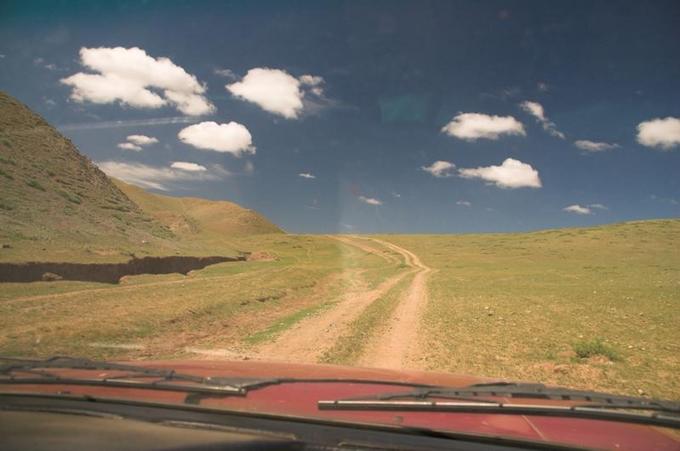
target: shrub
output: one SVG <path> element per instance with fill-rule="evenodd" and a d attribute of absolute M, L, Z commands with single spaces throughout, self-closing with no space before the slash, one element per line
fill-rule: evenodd
<path fill-rule="evenodd" d="M 45 189 L 40 183 L 35 180 L 31 179 L 26 182 L 27 185 L 33 188 L 37 189 L 41 191 L 45 191 Z"/>
<path fill-rule="evenodd" d="M 605 343 L 601 339 L 597 338 L 592 340 L 585 340 L 579 341 L 573 344 L 572 347 L 578 358 L 585 359 L 596 356 L 602 356 L 607 358 L 612 361 L 620 360 L 620 357 L 617 351 Z"/>
<path fill-rule="evenodd" d="M 1 169 L 0 170 L 0 176 L 3 176 L 8 179 L 13 180 L 13 176 L 7 173 Z"/>
<path fill-rule="evenodd" d="M 67 192 L 61 190 L 57 192 L 65 199 L 75 204 L 81 204 L 82 201 L 81 198 L 76 195 L 71 194 Z"/>

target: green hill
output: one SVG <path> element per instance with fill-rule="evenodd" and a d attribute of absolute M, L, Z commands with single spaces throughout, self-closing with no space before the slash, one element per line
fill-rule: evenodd
<path fill-rule="evenodd" d="M 154 195 L 120 182 L 116 185 L 65 137 L 29 108 L 7 94 L 0 92 L 0 245 L 0 261 L 126 261 L 131 254 L 146 255 L 233 253 L 236 246 L 230 244 L 233 237 L 253 233 L 274 233 L 282 231 L 256 213 L 232 203 Z"/>

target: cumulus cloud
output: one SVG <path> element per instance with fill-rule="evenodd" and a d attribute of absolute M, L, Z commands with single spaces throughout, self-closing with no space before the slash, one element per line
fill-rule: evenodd
<path fill-rule="evenodd" d="M 381 200 L 374 198 L 366 197 L 362 195 L 358 197 L 359 200 L 367 204 L 372 205 L 379 206 L 384 204 Z"/>
<path fill-rule="evenodd" d="M 442 178 L 451 176 L 454 168 L 455 168 L 455 164 L 447 161 L 436 161 L 429 166 L 422 166 L 421 169 L 429 173 L 435 177 Z"/>
<path fill-rule="evenodd" d="M 141 151 L 144 146 L 155 144 L 159 142 L 157 138 L 144 135 L 129 135 L 126 139 L 127 142 L 119 143 L 117 146 L 122 149 L 129 150 L 137 151 Z"/>
<path fill-rule="evenodd" d="M 556 124 L 548 119 L 545 114 L 544 109 L 542 105 L 536 102 L 529 101 L 525 101 L 520 104 L 521 109 L 535 117 L 538 123 L 541 124 L 542 128 L 551 135 L 557 137 L 561 139 L 565 139 L 565 134 L 556 129 Z"/>
<path fill-rule="evenodd" d="M 117 103 L 135 108 L 159 108 L 165 106 L 173 106 L 183 113 L 192 116 L 208 114 L 214 112 L 215 108 L 204 95 L 207 88 L 192 75 L 166 57 L 154 58 L 138 47 L 128 48 L 119 47 L 80 48 L 80 63 L 91 72 L 80 72 L 61 80 L 62 83 L 72 87 L 70 98 L 77 102 L 83 103 L 87 101 L 99 104 Z"/>
<path fill-rule="evenodd" d="M 137 151 L 141 151 L 142 147 L 133 143 L 129 142 L 118 143 L 117 147 L 121 149 L 128 150 Z"/>
<path fill-rule="evenodd" d="M 474 141 L 481 138 L 494 140 L 498 139 L 501 135 L 519 135 L 523 136 L 526 134 L 522 123 L 518 121 L 512 116 L 494 116 L 478 113 L 460 113 L 441 129 L 441 132 L 445 133 L 463 140 Z"/>
<path fill-rule="evenodd" d="M 670 117 L 654 119 L 642 122 L 637 127 L 637 141 L 641 144 L 648 147 L 659 148 L 663 150 L 669 150 L 680 145 L 680 118 Z"/>
<path fill-rule="evenodd" d="M 191 162 L 186 162 L 179 161 L 171 163 L 171 169 L 178 169 L 191 172 L 202 172 L 207 171 L 207 167 Z"/>
<path fill-rule="evenodd" d="M 501 188 L 507 188 L 512 189 L 524 187 L 539 188 L 542 186 L 538 171 L 531 166 L 518 160 L 508 158 L 499 166 L 494 165 L 486 167 L 469 168 L 459 169 L 459 175 L 464 178 L 479 178 L 495 185 Z"/>
<path fill-rule="evenodd" d="M 130 135 L 126 138 L 128 142 L 131 142 L 139 146 L 146 146 L 158 143 L 159 141 L 157 138 L 144 135 Z"/>
<path fill-rule="evenodd" d="M 305 107 L 303 100 L 306 91 L 318 96 L 324 95 L 321 86 L 324 78 L 307 74 L 297 78 L 280 69 L 260 68 L 253 68 L 248 71 L 241 81 L 226 85 L 226 89 L 238 98 L 256 104 L 266 111 L 294 120 L 300 116 Z"/>
<path fill-rule="evenodd" d="M 472 205 L 471 202 L 463 200 L 460 200 L 456 202 L 456 205 L 462 206 L 469 207 Z"/>
<path fill-rule="evenodd" d="M 217 166 L 214 171 L 194 171 L 162 166 L 153 166 L 140 163 L 133 163 L 118 161 L 105 161 L 96 163 L 99 168 L 108 175 L 143 188 L 147 188 L 165 191 L 169 189 L 168 183 L 183 181 L 196 181 L 217 180 L 225 176 L 228 173 L 222 168 Z"/>
<path fill-rule="evenodd" d="M 252 144 L 252 136 L 246 127 L 241 124 L 234 122 L 220 124 L 210 121 L 196 124 L 186 127 L 179 132 L 178 137 L 181 141 L 200 149 L 213 151 L 230 153 L 237 157 L 249 153 L 255 154 L 255 148 Z"/>
<path fill-rule="evenodd" d="M 299 173 L 298 176 L 302 178 L 309 179 L 316 179 L 316 176 L 310 173 Z"/>
<path fill-rule="evenodd" d="M 592 210 L 588 207 L 582 206 L 577 204 L 573 204 L 563 208 L 563 211 L 580 215 L 588 215 L 592 213 Z"/>
<path fill-rule="evenodd" d="M 584 150 L 588 152 L 600 152 L 614 149 L 620 147 L 617 143 L 596 142 L 588 140 L 578 140 L 573 143 L 578 148 Z"/>

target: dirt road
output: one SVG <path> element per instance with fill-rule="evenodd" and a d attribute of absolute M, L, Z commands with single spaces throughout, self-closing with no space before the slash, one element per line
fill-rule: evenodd
<path fill-rule="evenodd" d="M 398 369 L 419 369 L 418 357 L 420 354 L 419 326 L 421 315 L 426 305 L 428 295 L 426 282 L 431 269 L 420 261 L 417 255 L 403 248 L 381 240 L 376 240 L 382 244 L 404 255 L 408 264 L 417 272 L 385 326 L 368 345 L 358 364 L 362 366 L 391 368 Z"/>
<path fill-rule="evenodd" d="M 426 281 L 430 268 L 423 264 L 415 254 L 394 244 L 373 238 L 367 239 L 354 236 L 333 236 L 332 238 L 383 258 L 387 262 L 393 264 L 402 258 L 406 268 L 397 274 L 384 281 L 377 288 L 367 291 L 361 289 L 347 293 L 331 308 L 317 315 L 302 320 L 272 341 L 255 349 L 253 357 L 265 359 L 275 359 L 299 362 L 316 363 L 320 358 L 346 331 L 351 323 L 373 302 L 379 299 L 409 274 L 416 273 L 411 283 L 400 298 L 400 302 L 391 318 L 385 320 L 385 326 L 380 328 L 378 335 L 367 344 L 367 350 L 359 361 L 360 365 L 395 368 L 416 368 L 414 356 L 418 354 L 418 326 L 421 312 L 427 301 Z"/>

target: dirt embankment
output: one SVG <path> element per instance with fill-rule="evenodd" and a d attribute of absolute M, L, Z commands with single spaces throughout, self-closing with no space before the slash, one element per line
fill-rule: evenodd
<path fill-rule="evenodd" d="M 171 256 L 169 257 L 154 257 L 134 258 L 125 263 L 86 264 L 81 263 L 38 262 L 16 263 L 0 263 L 0 282 L 29 282 L 45 280 L 71 280 L 110 283 L 118 283 L 122 277 L 127 275 L 180 273 L 185 275 L 192 270 L 197 270 L 216 263 L 247 260 L 245 256 L 231 257 L 212 256 L 207 257 Z"/>

